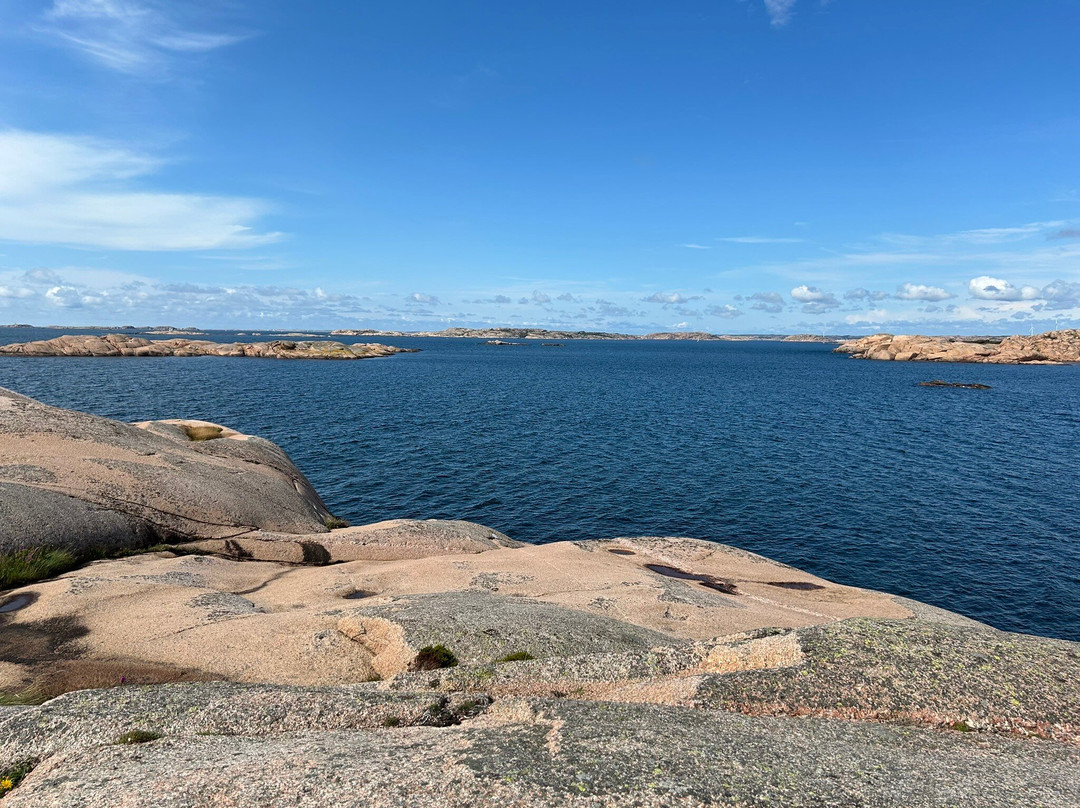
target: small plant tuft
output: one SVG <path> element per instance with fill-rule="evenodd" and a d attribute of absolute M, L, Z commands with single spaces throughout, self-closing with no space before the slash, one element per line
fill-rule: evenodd
<path fill-rule="evenodd" d="M 518 651 L 506 655 L 495 660 L 498 663 L 506 663 L 511 662 L 532 660 L 536 658 L 527 651 Z"/>
<path fill-rule="evenodd" d="M 331 530 L 350 527 L 350 523 L 346 520 L 336 516 L 331 515 L 327 515 L 323 520 L 324 525 Z"/>
<path fill-rule="evenodd" d="M 433 670 L 451 667 L 458 665 L 458 660 L 452 651 L 442 644 L 426 646 L 419 651 L 410 666 L 410 670 L 417 671 Z"/>
<path fill-rule="evenodd" d="M 16 787 L 33 769 L 37 765 L 37 761 L 32 759 L 25 759 L 1 769 L 0 770 L 0 799 Z"/>
<path fill-rule="evenodd" d="M 973 732 L 976 730 L 971 726 L 963 721 L 956 721 L 950 725 L 950 728 L 956 731 L 963 732 Z"/>
<path fill-rule="evenodd" d="M 383 721 L 383 726 L 388 728 L 397 727 L 401 725 L 401 718 L 397 716 L 387 716 Z"/>
<path fill-rule="evenodd" d="M 132 730 L 122 735 L 114 742 L 119 745 L 133 745 L 151 742 L 162 737 L 159 733 L 142 730 Z"/>

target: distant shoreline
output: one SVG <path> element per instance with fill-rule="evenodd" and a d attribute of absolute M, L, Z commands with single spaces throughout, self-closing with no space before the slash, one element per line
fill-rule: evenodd
<path fill-rule="evenodd" d="M 234 332 L 241 335 L 283 337 L 314 337 L 355 336 L 389 338 L 398 337 L 423 337 L 485 339 L 570 340 L 644 341 L 649 340 L 686 341 L 779 341 L 836 344 L 855 337 L 848 335 L 784 334 L 776 333 L 754 334 L 714 334 L 706 332 L 655 332 L 641 335 L 598 331 L 570 331 L 534 328 L 497 327 L 480 329 L 454 327 L 438 331 L 408 331 L 365 329 L 306 330 L 282 329 L 255 330 L 160 326 L 65 326 L 55 325 L 37 326 L 29 324 L 17 323 L 0 325 L 0 329 L 31 328 L 74 331 L 105 331 L 110 333 L 161 336 L 189 336 L 204 335 L 210 331 Z"/>

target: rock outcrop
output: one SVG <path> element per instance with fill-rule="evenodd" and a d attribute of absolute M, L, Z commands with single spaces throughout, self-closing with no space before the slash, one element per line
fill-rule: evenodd
<path fill-rule="evenodd" d="M 330 514 L 316 492 L 281 449 L 269 441 L 202 421 L 170 421 L 127 424 L 79 412 L 53 407 L 0 388 L 0 553 L 46 547 L 63 547 L 81 555 L 164 542 L 233 537 L 261 529 L 292 534 L 325 533 Z"/>
<path fill-rule="evenodd" d="M 183 339 L 152 340 L 121 334 L 109 334 L 104 336 L 84 335 L 66 335 L 52 339 L 12 344 L 0 346 L 0 355 L 49 357 L 64 356 L 93 357 L 174 357 L 208 356 L 289 359 L 332 359 L 345 360 L 389 356 L 393 354 L 416 351 L 374 343 L 349 345 L 334 341 L 303 341 L 279 340 L 251 343 L 216 343 L 211 341 Z"/>
<path fill-rule="evenodd" d="M 527 546 L 482 525 L 450 520 L 400 520 L 327 531 L 325 507 L 277 446 L 207 422 L 175 421 L 128 425 L 58 409 L 0 390 L 0 538 L 12 546 L 195 537 L 170 549 L 101 561 L 0 594 L 0 785 L 5 807 L 230 806 L 589 806 L 1005 806 L 1080 805 L 1080 644 L 1003 632 L 925 604 L 831 582 L 740 549 L 687 538 L 624 538 Z"/>
<path fill-rule="evenodd" d="M 838 352 L 851 354 L 853 358 L 882 360 L 956 362 L 1004 364 L 1051 364 L 1080 362 L 1080 329 L 1047 332 L 1033 336 L 1010 336 L 997 341 L 986 340 L 972 341 L 957 337 L 935 337 L 919 335 L 902 335 L 878 334 L 844 342 L 834 350 Z"/>

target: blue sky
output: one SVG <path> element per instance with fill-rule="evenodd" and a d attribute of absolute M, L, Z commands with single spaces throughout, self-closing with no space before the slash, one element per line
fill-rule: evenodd
<path fill-rule="evenodd" d="M 464 2 L 331 3 L 125 0 L 7 0 L 0 10 L 0 322 L 311 328 L 360 327 L 416 329 L 491 324 L 630 331 L 1023 333 L 1080 325 L 1080 61 L 1080 0 L 875 0 L 791 0 Z"/>

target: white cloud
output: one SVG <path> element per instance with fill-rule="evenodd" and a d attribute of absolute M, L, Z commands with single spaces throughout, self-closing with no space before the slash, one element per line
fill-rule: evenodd
<path fill-rule="evenodd" d="M 773 292 L 755 292 L 747 298 L 756 302 L 751 305 L 751 309 L 763 311 L 770 313 L 778 313 L 782 312 L 785 306 L 785 302 L 783 298 L 780 294 Z"/>
<path fill-rule="evenodd" d="M 968 284 L 969 291 L 972 297 L 984 300 L 1006 301 L 1037 300 L 1040 296 L 1040 290 L 1031 286 L 1016 287 L 1011 283 L 1005 280 L 988 276 L 980 276 L 970 280 Z"/>
<path fill-rule="evenodd" d="M 726 304 L 724 305 L 714 305 L 706 307 L 705 314 L 709 316 L 719 317 L 725 319 L 733 319 L 743 315 L 743 311 L 732 305 Z"/>
<path fill-rule="evenodd" d="M 764 0 L 765 6 L 773 26 L 784 26 L 790 19 L 797 0 Z"/>
<path fill-rule="evenodd" d="M 932 302 L 936 302 L 951 298 L 955 296 L 950 293 L 941 287 L 918 284 L 904 283 L 899 287 L 895 297 L 901 300 L 912 300 Z"/>
<path fill-rule="evenodd" d="M 434 305 L 440 302 L 437 296 L 417 292 L 407 296 L 405 299 L 407 303 L 414 304 Z"/>
<path fill-rule="evenodd" d="M 681 245 L 685 248 L 701 250 L 708 250 L 712 248 L 708 246 L 692 243 L 688 243 Z"/>
<path fill-rule="evenodd" d="M 160 159 L 125 148 L 87 138 L 9 130 L 0 132 L 0 231 L 0 240 L 130 250 L 159 251 L 252 247 L 280 240 L 281 233 L 257 233 L 250 225 L 267 210 L 261 201 L 237 197 L 151 191 L 136 187 L 135 181 L 151 174 L 163 164 Z"/>
<path fill-rule="evenodd" d="M 658 303 L 666 305 L 680 305 L 696 299 L 701 299 L 701 295 L 689 296 L 685 296 L 678 292 L 668 293 L 657 292 L 647 297 L 641 299 L 644 302 Z"/>
<path fill-rule="evenodd" d="M 848 300 L 852 300 L 867 301 L 865 300 L 880 301 L 890 296 L 887 292 L 876 290 L 873 291 L 860 287 L 848 291 L 844 293 L 844 298 Z"/>
<path fill-rule="evenodd" d="M 40 32 L 53 37 L 61 44 L 74 49 L 107 68 L 131 74 L 159 74 L 166 69 L 170 60 L 179 54 L 205 53 L 240 41 L 246 36 L 198 30 L 199 18 L 206 10 L 198 4 L 169 4 L 152 0 L 55 0 L 36 29 Z M 181 12 L 185 12 L 195 20 L 177 20 Z"/>

